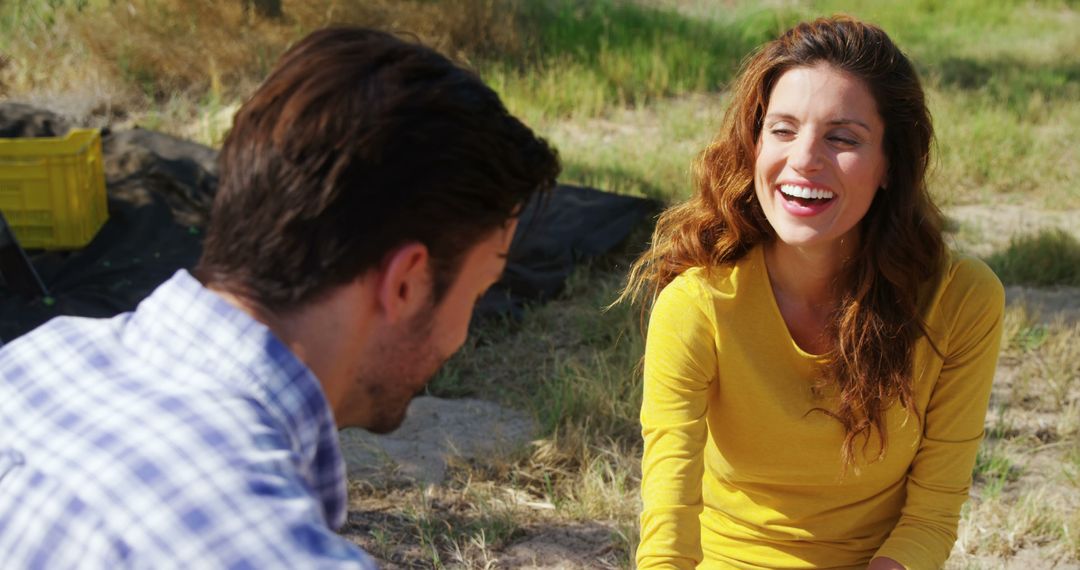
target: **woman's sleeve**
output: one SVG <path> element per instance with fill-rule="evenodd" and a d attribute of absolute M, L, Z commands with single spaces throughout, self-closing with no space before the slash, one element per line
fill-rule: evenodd
<path fill-rule="evenodd" d="M 708 301 L 702 295 L 692 295 L 685 291 L 686 281 L 679 279 L 661 291 L 653 309 L 647 335 L 644 365 L 644 389 L 641 416 L 643 438 L 641 539 L 637 554 L 638 569 L 664 568 L 693 569 L 701 559 L 699 515 L 702 509 L 703 449 L 707 438 L 706 417 L 707 397 L 717 372 L 716 329 L 704 310 Z"/>
<path fill-rule="evenodd" d="M 905 504 L 898 523 L 876 555 L 892 558 L 912 570 L 942 568 L 956 539 L 960 510 L 968 496 L 976 454 L 983 436 L 985 418 L 1001 341 L 1004 306 L 1004 291 L 1001 284 L 988 267 L 976 260 L 963 260 L 941 301 L 944 314 L 955 314 L 949 326 L 947 346 L 940 346 L 945 353 L 940 375 L 935 384 L 925 414 L 922 440 L 908 474 Z"/>

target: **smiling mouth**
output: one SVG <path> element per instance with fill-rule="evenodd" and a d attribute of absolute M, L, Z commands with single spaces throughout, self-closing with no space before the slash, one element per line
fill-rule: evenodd
<path fill-rule="evenodd" d="M 829 202 L 835 197 L 834 193 L 828 190 L 812 188 L 794 185 L 783 184 L 777 188 L 787 201 L 792 202 L 805 207 L 810 207 L 823 205 Z"/>

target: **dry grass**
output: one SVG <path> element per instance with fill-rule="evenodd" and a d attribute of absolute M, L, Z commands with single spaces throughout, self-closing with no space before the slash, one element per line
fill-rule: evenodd
<path fill-rule="evenodd" d="M 430 390 L 437 395 L 475 395 L 495 399 L 532 411 L 541 427 L 538 439 L 516 453 L 451 464 L 449 482 L 429 489 L 406 483 L 381 489 L 357 484 L 352 496 L 354 514 L 367 521 L 380 521 L 376 528 L 354 528 L 350 536 L 375 552 L 388 567 L 491 567 L 508 568 L 506 542 L 544 534 L 543 529 L 571 529 L 569 539 L 583 541 L 576 559 L 586 567 L 628 568 L 638 541 L 636 518 L 640 510 L 640 446 L 637 421 L 641 386 L 637 363 L 642 349 L 636 313 L 626 306 L 601 314 L 600 309 L 614 298 L 622 273 L 608 263 L 579 269 L 560 299 L 531 311 L 521 323 L 485 322 Z"/>
<path fill-rule="evenodd" d="M 964 511 L 957 542 L 948 568 L 998 568 L 1007 560 L 1029 560 L 1032 567 L 1049 567 L 1054 564 L 1074 565 L 1080 562 L 1080 434 L 1080 323 L 1042 322 L 1022 306 L 1011 306 L 1006 314 L 1005 343 L 991 401 L 991 413 L 987 423 L 987 435 L 976 466 L 973 496 Z"/>
<path fill-rule="evenodd" d="M 449 480 L 439 486 L 419 487 L 410 481 L 352 482 L 349 524 L 341 532 L 373 554 L 385 568 L 513 568 L 506 558 L 509 545 L 524 538 L 544 534 L 545 529 L 564 529 L 571 539 L 588 549 L 574 558 L 591 561 L 585 567 L 627 568 L 637 542 L 636 519 L 636 485 L 634 454 L 592 449 L 585 453 L 594 456 L 587 466 L 577 467 L 579 458 L 567 449 L 567 443 L 557 436 L 537 440 L 524 455 L 450 463 Z"/>
<path fill-rule="evenodd" d="M 407 32 L 439 50 L 462 59 L 495 52 L 513 52 L 520 49 L 515 4 L 509 1 L 463 0 L 449 4 L 415 0 L 341 0 L 330 2 L 285 1 L 282 20 L 259 19 L 240 2 L 218 2 L 210 0 L 130 0 L 90 3 L 83 7 L 62 2 L 19 1 L 21 8 L 7 13 L 9 30 L 23 33 L 22 41 L 6 41 L 3 52 L 10 59 L 2 85 L 8 94 L 61 90 L 83 93 L 87 70 L 97 70 L 109 84 L 141 88 L 141 93 L 131 93 L 161 103 L 171 94 L 206 93 L 223 98 L 241 95 L 263 78 L 279 54 L 291 44 L 311 30 L 335 24 L 354 24 Z"/>
<path fill-rule="evenodd" d="M 181 135 L 205 135 L 211 144 L 219 141 L 235 107 L 264 77 L 283 50 L 309 31 L 334 24 L 353 24 L 404 32 L 462 60 L 497 53 L 514 53 L 521 49 L 516 3 L 511 0 L 462 0 L 451 3 L 416 0 L 337 0 L 329 2 L 285 1 L 283 19 L 261 19 L 243 8 L 244 3 L 207 0 L 142 0 L 77 2 L 21 0 L 0 7 L 0 55 L 0 95 L 47 105 L 83 121 L 107 122 L 127 118 Z M 215 124 L 201 131 L 198 122 Z"/>

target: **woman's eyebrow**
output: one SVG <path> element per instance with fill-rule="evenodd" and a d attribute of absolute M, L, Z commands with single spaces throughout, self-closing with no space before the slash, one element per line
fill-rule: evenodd
<path fill-rule="evenodd" d="M 861 127 L 870 133 L 871 129 L 865 122 L 850 118 L 839 118 L 837 119 L 833 119 L 828 122 L 829 125 L 837 126 L 856 125 Z"/>
<path fill-rule="evenodd" d="M 866 122 L 854 118 L 840 117 L 827 122 L 828 125 L 835 126 L 840 126 L 855 125 L 860 127 L 869 132 L 872 130 Z M 787 113 L 770 113 L 765 116 L 765 120 L 785 120 L 797 123 L 800 121 L 794 116 Z"/>
<path fill-rule="evenodd" d="M 798 123 L 798 121 L 793 115 L 785 113 L 770 113 L 765 116 L 766 120 L 770 119 L 775 120 L 785 120 Z"/>

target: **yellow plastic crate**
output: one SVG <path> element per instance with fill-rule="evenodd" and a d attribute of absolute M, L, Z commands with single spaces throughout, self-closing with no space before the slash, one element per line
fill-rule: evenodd
<path fill-rule="evenodd" d="M 93 129 L 74 129 L 62 138 L 34 138 L 0 139 L 0 208 L 23 248 L 66 249 L 80 248 L 90 241 L 108 218 L 100 132 Z"/>

